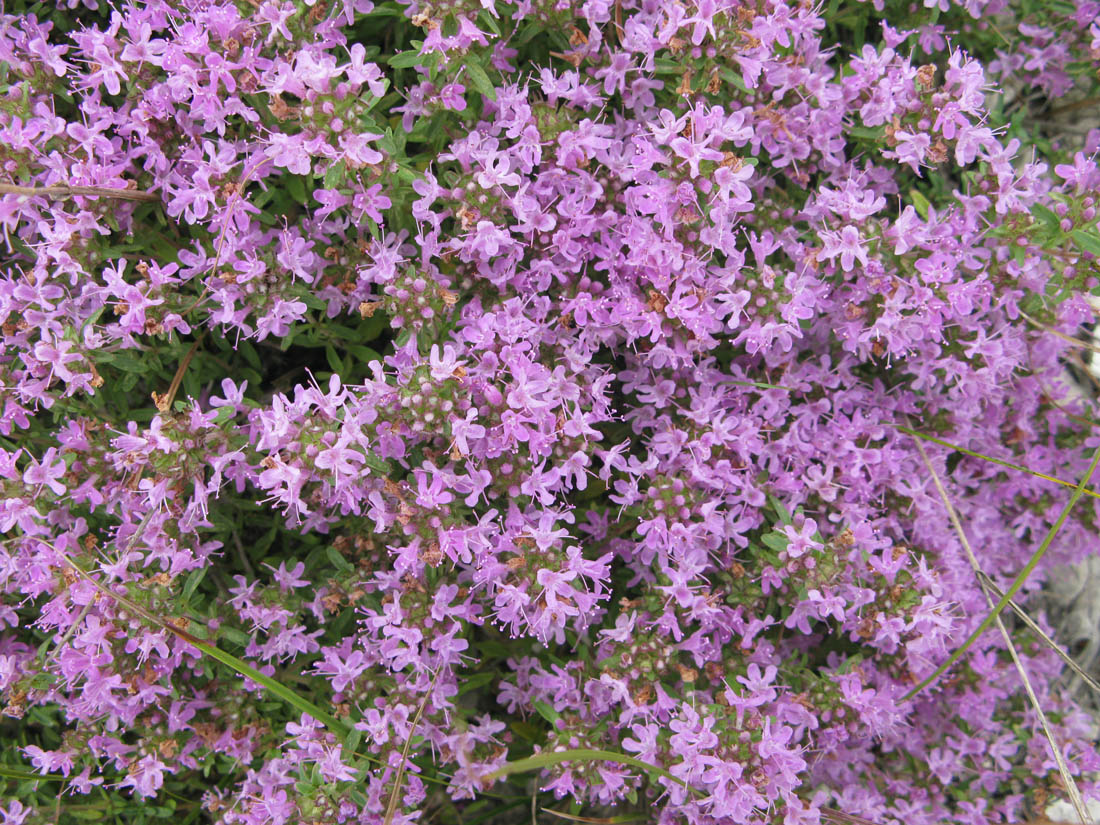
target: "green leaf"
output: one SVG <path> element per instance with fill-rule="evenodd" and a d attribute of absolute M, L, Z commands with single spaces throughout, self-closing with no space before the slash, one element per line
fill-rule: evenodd
<path fill-rule="evenodd" d="M 367 466 L 378 473 L 385 475 L 389 475 L 393 469 L 391 463 L 369 451 L 365 451 L 364 456 L 365 462 Z"/>
<path fill-rule="evenodd" d="M 255 554 L 259 556 L 265 553 L 273 544 L 279 530 L 278 523 L 274 523 L 269 529 L 264 536 L 254 543 L 252 549 Z"/>
<path fill-rule="evenodd" d="M 305 180 L 303 176 L 295 174 L 284 175 L 285 181 L 285 188 L 297 202 L 304 205 L 307 201 L 307 192 Z"/>
<path fill-rule="evenodd" d="M 223 406 L 218 408 L 213 419 L 215 424 L 224 424 L 231 420 L 236 414 L 234 407 L 228 406 Z M 195 393 L 191 395 L 194 397 Z"/>
<path fill-rule="evenodd" d="M 885 135 L 885 131 L 883 127 L 874 127 L 852 126 L 847 129 L 848 134 L 853 137 L 874 140 L 881 140 Z"/>
<path fill-rule="evenodd" d="M 392 17 L 403 18 L 405 15 L 404 7 L 400 6 L 396 3 L 392 2 L 387 2 L 376 6 L 369 14 L 373 18 L 389 16 Z"/>
<path fill-rule="evenodd" d="M 310 290 L 302 290 L 295 296 L 310 308 L 316 310 L 326 310 L 328 305 L 326 301 L 322 299 Z"/>
<path fill-rule="evenodd" d="M 923 220 L 928 220 L 930 207 L 931 205 L 927 198 L 918 190 L 914 188 L 910 190 L 910 196 L 913 202 L 915 209 Z"/>
<path fill-rule="evenodd" d="M 1034 204 L 1031 209 L 1032 215 L 1051 229 L 1055 229 L 1059 228 L 1060 221 L 1057 215 L 1050 209 L 1044 205 L 1040 204 Z"/>
<path fill-rule="evenodd" d="M 560 720 L 561 716 L 551 705 L 541 700 L 535 700 L 531 703 L 535 709 L 545 720 L 554 725 Z"/>
<path fill-rule="evenodd" d="M 543 731 L 529 722 L 521 720 L 515 720 L 510 725 L 510 730 L 522 739 L 532 743 L 537 742 L 543 739 Z"/>
<path fill-rule="evenodd" d="M 788 525 L 792 524 L 793 520 L 789 511 L 776 497 L 769 495 L 768 497 L 769 501 L 783 524 Z"/>
<path fill-rule="evenodd" d="M 344 558 L 335 547 L 329 546 L 325 548 L 325 553 L 330 562 L 339 570 L 346 573 L 354 572 L 355 567 Z"/>
<path fill-rule="evenodd" d="M 323 185 L 325 189 L 335 189 L 343 180 L 345 172 L 345 162 L 341 160 L 330 165 L 326 171 L 323 178 Z"/>
<path fill-rule="evenodd" d="M 783 552 L 789 547 L 789 539 L 782 533 L 772 532 L 764 535 L 760 541 L 769 548 L 777 552 Z"/>
<path fill-rule="evenodd" d="M 247 647 L 251 640 L 247 634 L 236 628 L 226 625 L 224 625 L 219 628 L 218 632 L 220 636 L 232 643 L 243 647 Z"/>
<path fill-rule="evenodd" d="M 146 373 L 149 369 L 148 363 L 141 360 L 130 355 L 122 353 L 106 353 L 99 356 L 100 361 L 106 360 L 110 365 L 127 372 L 141 374 Z"/>
<path fill-rule="evenodd" d="M 208 569 L 206 566 L 193 571 L 189 574 L 185 583 L 181 595 L 182 601 L 185 605 L 189 603 L 194 593 L 205 576 Z"/>
<path fill-rule="evenodd" d="M 421 55 L 419 50 L 415 49 L 398 53 L 390 57 L 387 62 L 392 68 L 402 68 L 427 67 L 426 57 Z"/>
<path fill-rule="evenodd" d="M 42 691 L 46 690 L 56 682 L 58 677 L 54 674 L 46 672 L 38 672 L 32 676 L 30 681 L 31 687 L 37 690 Z"/>
<path fill-rule="evenodd" d="M 489 99 L 495 101 L 496 97 L 494 86 L 484 69 L 479 63 L 472 61 L 465 66 L 472 84 L 475 89 Z"/>
<path fill-rule="evenodd" d="M 499 677 L 498 673 L 491 671 L 482 671 L 463 678 L 460 683 L 458 691 L 458 695 L 463 695 L 492 682 Z"/>
<path fill-rule="evenodd" d="M 1075 229 L 1070 233 L 1077 246 L 1083 251 L 1100 258 L 1100 237 L 1080 229 Z"/>
<path fill-rule="evenodd" d="M 499 38 L 503 36 L 500 26 L 496 18 L 487 11 L 481 11 L 478 16 L 478 20 L 494 34 Z"/>
<path fill-rule="evenodd" d="M 352 728 L 348 734 L 344 741 L 344 749 L 349 754 L 354 754 L 358 748 L 361 742 L 363 733 L 360 729 Z"/>
<path fill-rule="evenodd" d="M 381 361 L 382 355 L 372 348 L 361 345 L 355 344 L 347 346 L 348 351 L 359 359 L 363 363 L 368 363 L 374 361 Z"/>
<path fill-rule="evenodd" d="M 334 373 L 341 374 L 345 373 L 345 368 L 341 360 L 334 347 L 330 345 L 325 345 L 325 353 L 326 361 Z"/>

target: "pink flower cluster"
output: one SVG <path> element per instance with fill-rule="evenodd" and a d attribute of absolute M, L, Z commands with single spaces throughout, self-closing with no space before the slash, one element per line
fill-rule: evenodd
<path fill-rule="evenodd" d="M 1095 2 L 1077 3 L 1075 39 L 1055 40 L 1035 24 L 1004 50 L 973 19 L 1012 4 L 857 5 L 858 44 L 817 5 L 793 0 L 450 0 L 429 4 L 359 0 L 134 0 L 111 7 L 73 0 L 48 12 L 0 15 L 0 437 L 0 695 L 6 716 L 0 768 L 35 772 L 0 809 L 4 825 L 51 821 L 59 805 L 153 799 L 170 814 L 234 825 L 450 821 L 541 792 L 599 810 L 644 811 L 660 824 L 820 823 L 824 807 L 905 825 L 1012 822 L 1061 792 L 1056 764 L 1000 635 L 988 633 L 930 689 L 907 696 L 977 628 L 989 609 L 931 476 L 943 479 L 986 574 L 1006 588 L 1049 532 L 1071 491 L 1012 465 L 1076 484 L 1099 442 L 1091 405 L 1067 375 L 1098 279 L 1100 174 L 1090 146 L 1054 148 L 990 108 L 990 91 L 1011 74 L 1053 98 L 1092 91 L 1100 58 Z M 1061 660 L 1022 633 L 1018 650 L 1074 773 L 1084 779 L 1100 768 L 1086 717 L 1058 685 Z M 1047 569 L 1090 552 L 1100 507 L 1083 498 L 1019 599 L 1039 586 Z M 215 643 L 332 715 L 342 733 L 208 656 L 174 629 Z M 514 760 L 575 749 L 613 751 L 646 763 L 578 758 L 545 766 L 533 787 L 488 778 Z M 926 466 L 911 429 L 939 439 Z"/>

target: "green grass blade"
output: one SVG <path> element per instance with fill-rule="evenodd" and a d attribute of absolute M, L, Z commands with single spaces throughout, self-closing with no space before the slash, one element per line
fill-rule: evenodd
<path fill-rule="evenodd" d="M 1014 595 L 1018 592 L 1044 555 L 1076 504 L 1100 462 L 1100 447 L 1094 453 L 1088 470 L 1076 486 L 1068 502 L 1036 551 L 1008 588 L 990 613 L 968 638 L 946 661 L 902 698 L 903 703 L 912 699 L 958 661 L 982 634 L 989 629 Z"/>
<path fill-rule="evenodd" d="M 282 699 L 300 712 L 307 714 L 322 723 L 343 740 L 348 734 L 349 728 L 330 714 L 282 683 L 260 672 L 244 661 L 152 614 L 140 605 L 125 597 L 110 590 L 77 565 L 63 552 L 43 541 L 62 557 L 70 567 L 95 587 L 105 596 L 118 602 L 156 626 L 165 630 L 198 649 L 204 654 L 235 670 L 241 675 L 263 686 L 266 690 Z"/>
<path fill-rule="evenodd" d="M 15 781 L 64 781 L 68 778 L 59 774 L 42 774 L 11 768 L 0 766 L 0 779 L 7 779 Z"/>
<path fill-rule="evenodd" d="M 1070 488 L 1074 488 L 1076 484 L 1056 477 L 1050 476 L 1013 463 L 977 452 L 936 437 L 928 435 L 902 425 L 893 425 L 900 431 L 916 438 L 934 443 L 955 451 L 1040 478 Z M 1089 496 L 1100 499 L 1100 493 L 1087 489 L 1082 492 Z"/>
<path fill-rule="evenodd" d="M 640 815 L 634 814 L 628 814 L 612 817 L 589 817 L 579 816 L 548 808 L 542 806 L 541 810 L 546 813 L 562 819 L 583 823 L 588 823 L 588 825 L 620 825 L 620 823 L 628 823 L 640 821 L 644 818 Z"/>
<path fill-rule="evenodd" d="M 282 683 L 260 672 L 242 660 L 188 633 L 169 627 L 169 630 L 210 657 L 217 660 L 238 672 L 241 675 L 261 685 L 269 692 L 281 698 L 297 710 L 310 716 L 323 724 L 340 737 L 347 737 L 348 727 L 333 716 Z"/>
<path fill-rule="evenodd" d="M 490 782 L 511 774 L 534 771 L 564 762 L 582 762 L 605 761 L 628 765 L 673 781 L 694 793 L 695 791 L 689 784 L 660 767 L 625 754 L 612 751 L 589 749 L 571 749 L 537 754 L 533 756 L 507 763 L 501 768 L 485 777 Z"/>

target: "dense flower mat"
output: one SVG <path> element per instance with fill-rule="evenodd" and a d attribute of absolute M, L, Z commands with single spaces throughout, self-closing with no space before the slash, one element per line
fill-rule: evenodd
<path fill-rule="evenodd" d="M 63 821 L 290 823 L 526 822 L 543 811 L 664 823 L 818 823 L 824 809 L 905 825 L 1018 821 L 1064 793 L 1063 782 L 1002 636 L 990 627 L 942 674 L 934 673 L 991 612 L 935 481 L 941 481 L 985 575 L 1024 606 L 1051 566 L 1096 552 L 1097 499 L 1085 494 L 1054 531 L 1099 445 L 1080 330 L 1099 276 L 1097 131 L 1082 146 L 1052 138 L 1046 122 L 1062 111 L 1089 112 L 1100 66 L 1098 2 L 818 3 L 771 0 L 444 0 L 435 4 L 267 0 L 8 3 L 0 22 L 0 532 L 0 820 L 17 825 Z M 1011 636 L 1071 771 L 1085 791 L 1099 766 L 1088 719 L 1068 698 L 1061 659 L 1018 623 Z M 1039 549 L 1047 550 L 1020 588 L 1012 586 Z"/>

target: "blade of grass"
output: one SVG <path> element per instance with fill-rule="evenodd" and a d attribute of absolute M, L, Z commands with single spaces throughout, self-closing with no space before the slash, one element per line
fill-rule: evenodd
<path fill-rule="evenodd" d="M 1066 334 L 1060 331 L 1046 325 L 1020 310 L 1020 315 L 1037 328 L 1063 340 L 1075 348 L 1086 349 L 1100 354 L 1100 348 L 1095 345 Z"/>
<path fill-rule="evenodd" d="M 612 751 L 589 749 L 570 749 L 570 750 L 541 753 L 533 756 L 507 763 L 501 768 L 483 777 L 490 783 L 508 775 L 538 770 L 564 762 L 605 761 L 628 765 L 670 780 L 686 788 L 693 793 L 697 793 L 688 783 L 664 769 L 628 755 Z"/>
<path fill-rule="evenodd" d="M 822 807 L 821 812 L 822 820 L 840 825 L 877 825 L 877 823 L 862 817 L 844 812 L 835 809 Z"/>
<path fill-rule="evenodd" d="M 154 625 L 176 636 L 199 650 L 204 654 L 235 670 L 238 674 L 255 682 L 285 701 L 297 710 L 310 716 L 322 723 L 343 740 L 349 732 L 346 725 L 301 695 L 274 679 L 265 675 L 242 660 L 152 614 L 139 604 L 107 588 L 76 564 L 63 552 L 49 543 L 39 539 L 61 557 L 75 572 L 88 581 L 105 596 L 116 601 Z"/>
<path fill-rule="evenodd" d="M 624 815 L 613 817 L 599 818 L 578 816 L 564 812 L 542 807 L 542 811 L 562 819 L 594 825 L 620 825 L 620 823 L 627 823 L 639 821 L 644 817 L 638 815 Z"/>
<path fill-rule="evenodd" d="M 1056 477 L 1050 476 L 1013 463 L 977 452 L 952 443 L 942 439 L 922 433 L 909 427 L 895 424 L 896 429 L 915 438 L 937 444 L 958 452 L 1018 471 L 1070 488 L 1075 488 L 1075 484 Z M 1100 499 L 1100 493 L 1086 489 L 1083 494 Z"/>
<path fill-rule="evenodd" d="M 1065 664 L 1094 691 L 1100 692 L 1100 685 L 1080 665 L 1040 628 L 1036 622 L 1018 605 L 1010 599 L 1008 605 L 1022 622 L 1062 659 Z M 979 574 L 986 587 L 998 598 L 1003 597 L 1003 592 L 983 573 Z"/>
<path fill-rule="evenodd" d="M 157 194 L 135 189 L 123 189 L 93 186 L 59 185 L 42 187 L 26 186 L 20 186 L 12 184 L 0 183 L 0 195 L 11 194 L 33 197 L 64 198 L 76 195 L 110 198 L 125 200 L 150 202 L 161 201 L 161 196 Z"/>
<path fill-rule="evenodd" d="M 782 385 L 778 385 L 762 382 L 730 379 L 726 379 L 721 382 L 723 384 L 729 384 L 737 386 L 746 386 L 766 390 L 776 389 L 791 392 L 797 391 L 795 388 Z"/>
<path fill-rule="evenodd" d="M 990 613 L 955 652 L 933 672 L 903 697 L 901 701 L 909 701 L 937 679 L 966 653 L 970 646 L 990 627 L 1011 598 L 1016 594 L 1039 563 L 1076 504 L 1100 462 L 1100 448 L 1097 448 L 1087 471 L 1075 488 L 1066 505 L 1038 548 Z"/>
<path fill-rule="evenodd" d="M 84 607 L 63 635 L 55 644 L 42 663 L 43 668 L 49 665 L 62 650 L 88 615 L 95 602 L 93 597 Z M 130 538 L 123 553 L 117 555 L 120 558 L 132 550 L 148 525 L 155 513 L 155 508 L 150 508 L 147 512 Z"/>
<path fill-rule="evenodd" d="M 396 811 L 403 783 L 405 769 L 415 732 L 427 704 L 434 690 L 443 669 L 441 665 L 437 670 L 428 689 L 418 707 L 409 729 L 409 734 L 402 749 L 401 758 L 396 774 L 393 788 L 390 795 L 383 823 L 387 825 L 392 825 L 392 821 Z"/>
<path fill-rule="evenodd" d="M 993 612 L 995 622 L 1025 689 L 1026 693 L 1050 747 L 1068 795 L 1082 825 L 1088 825 L 1089 820 L 1079 791 L 1041 705 L 1034 691 L 1026 670 L 1016 650 L 1011 637 L 999 615 Z M 950 521 L 962 545 L 980 586 L 989 610 L 994 611 L 994 601 L 990 590 L 986 588 L 981 568 L 971 546 L 961 521 L 940 478 L 919 439 L 913 440 L 943 502 Z"/>
<path fill-rule="evenodd" d="M 0 779 L 8 779 L 14 781 L 64 781 L 67 777 L 60 774 L 41 774 L 0 766 Z"/>

